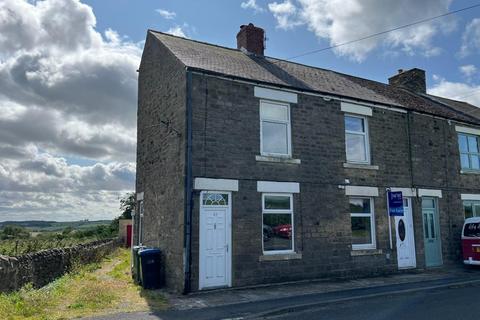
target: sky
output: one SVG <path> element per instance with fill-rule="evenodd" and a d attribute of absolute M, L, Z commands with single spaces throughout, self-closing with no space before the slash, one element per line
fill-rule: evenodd
<path fill-rule="evenodd" d="M 211 0 L 43 0 L 0 0 L 0 220 L 54 220 L 58 221 L 110 219 L 119 215 L 119 197 L 134 189 L 135 173 L 137 72 L 147 30 L 152 29 L 228 47 L 237 47 L 235 38 L 240 26 L 251 22 L 267 31 L 266 55 L 279 58 L 287 58 L 315 50 L 336 45 L 476 4 L 476 1 L 428 0 Z M 293 61 L 383 82 L 399 70 L 417 67 L 426 70 L 428 93 L 467 101 L 480 107 L 480 8 L 473 9 L 358 42 L 298 58 Z"/>

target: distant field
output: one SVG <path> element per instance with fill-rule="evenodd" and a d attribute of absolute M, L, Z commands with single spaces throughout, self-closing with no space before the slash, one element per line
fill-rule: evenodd
<path fill-rule="evenodd" d="M 24 239 L 0 240 L 0 255 L 17 256 L 24 254 L 35 252 L 42 250 L 56 248 L 61 248 L 73 246 L 78 244 L 83 243 L 99 240 L 97 237 L 91 237 L 89 238 L 83 238 L 79 239 L 73 238 L 68 238 L 59 240 L 49 239 L 35 239 L 37 238 Z"/>
<path fill-rule="evenodd" d="M 8 225 L 14 225 L 23 227 L 27 229 L 32 232 L 57 232 L 62 231 L 69 226 L 75 230 L 79 230 L 86 229 L 94 227 L 101 225 L 109 225 L 112 221 L 108 220 L 88 221 L 83 221 L 60 222 L 52 221 L 10 221 L 0 222 L 0 229 Z"/>
<path fill-rule="evenodd" d="M 14 221 L 0 222 L 0 255 L 17 256 L 42 250 L 56 248 L 61 248 L 73 246 L 82 243 L 91 242 L 91 241 L 115 237 L 118 231 L 111 228 L 111 221 L 107 220 L 99 221 L 82 221 L 66 222 L 44 221 Z M 19 230 L 16 234 L 9 233 L 6 235 L 2 233 L 8 225 Z"/>

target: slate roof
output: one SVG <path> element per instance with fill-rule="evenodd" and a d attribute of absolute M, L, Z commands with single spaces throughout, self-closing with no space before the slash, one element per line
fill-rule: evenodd
<path fill-rule="evenodd" d="M 383 83 L 344 74 L 329 70 L 309 66 L 265 56 L 248 55 L 239 50 L 206 43 L 174 36 L 156 31 L 150 30 L 148 31 L 164 45 L 188 68 L 236 78 L 265 83 L 300 90 L 322 93 L 367 102 L 383 104 L 435 115 L 468 123 L 480 124 L 480 109 L 467 103 L 425 94 L 419 94 Z"/>

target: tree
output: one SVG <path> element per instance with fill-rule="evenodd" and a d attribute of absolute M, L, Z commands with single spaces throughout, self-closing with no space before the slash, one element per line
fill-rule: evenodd
<path fill-rule="evenodd" d="M 119 227 L 119 219 L 131 219 L 132 217 L 132 213 L 134 212 L 135 208 L 135 193 L 133 192 L 129 192 L 124 195 L 120 200 L 120 210 L 122 210 L 122 214 L 118 217 L 112 220 L 111 224 L 110 225 L 110 231 L 113 235 L 113 233 L 118 233 Z"/>
<path fill-rule="evenodd" d="M 28 230 L 20 226 L 12 225 L 9 225 L 5 226 L 0 234 L 0 238 L 3 239 L 10 239 L 29 238 L 30 234 Z"/>
<path fill-rule="evenodd" d="M 134 192 L 130 192 L 123 195 L 125 196 L 120 199 L 120 210 L 122 210 L 122 213 L 120 217 L 122 219 L 131 219 L 132 217 L 132 213 L 134 212 L 135 208 L 135 194 Z"/>

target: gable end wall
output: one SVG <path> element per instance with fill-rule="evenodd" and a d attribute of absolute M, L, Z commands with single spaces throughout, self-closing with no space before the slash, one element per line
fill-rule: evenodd
<path fill-rule="evenodd" d="M 137 168 L 136 193 L 144 192 L 143 244 L 150 247 L 159 247 L 162 251 L 165 283 L 168 288 L 178 292 L 183 291 L 184 279 L 183 260 L 184 226 L 185 137 L 186 83 L 186 74 L 184 66 L 149 32 L 146 42 L 139 71 L 137 150 Z M 171 130 L 160 121 L 169 122 L 171 127 L 180 133 L 180 137 L 175 131 Z M 138 219 L 136 225 L 135 235 L 138 236 Z"/>

